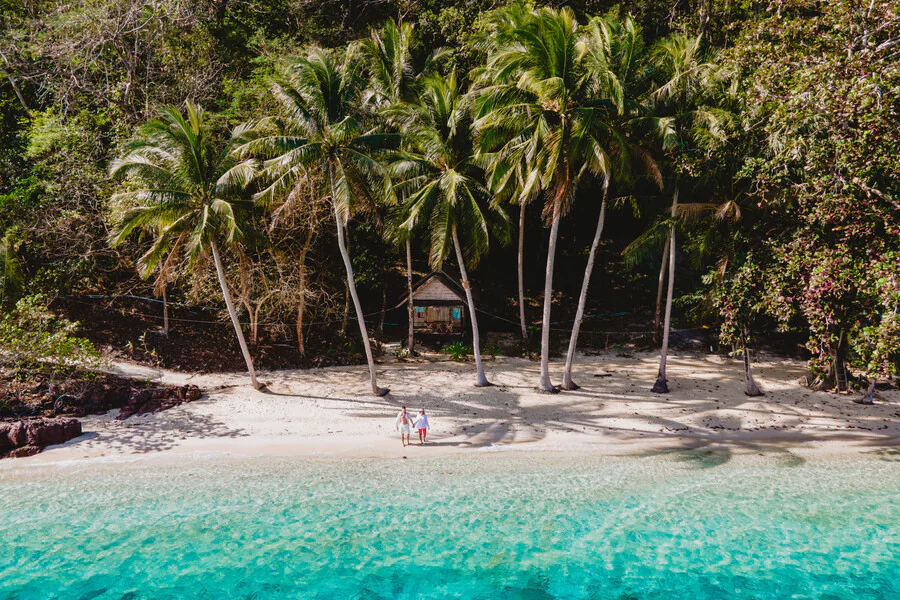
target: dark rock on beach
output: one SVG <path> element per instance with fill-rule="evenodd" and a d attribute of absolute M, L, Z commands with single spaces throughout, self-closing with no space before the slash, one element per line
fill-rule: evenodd
<path fill-rule="evenodd" d="M 131 397 L 126 405 L 122 407 L 116 418 L 121 421 L 132 416 L 153 413 L 168 409 L 187 402 L 191 402 L 200 398 L 201 392 L 197 386 L 191 385 L 187 385 L 176 388 L 162 388 L 138 390 Z"/>
<path fill-rule="evenodd" d="M 38 453 L 46 446 L 64 443 L 81 435 L 82 431 L 81 423 L 75 418 L 53 418 L 37 417 L 14 421 L 0 422 L 0 458 L 8 456 L 13 457 L 29 456 Z"/>
<path fill-rule="evenodd" d="M 85 373 L 75 372 L 60 380 L 51 379 L 42 373 L 5 371 L 0 367 L 0 458 L 29 456 L 40 452 L 44 447 L 65 442 L 81 435 L 82 425 L 76 418 L 91 414 L 103 414 L 114 409 L 121 409 L 117 419 L 123 420 L 132 416 L 158 412 L 199 399 L 203 392 L 196 386 L 152 386 L 145 383 L 109 374 Z"/>

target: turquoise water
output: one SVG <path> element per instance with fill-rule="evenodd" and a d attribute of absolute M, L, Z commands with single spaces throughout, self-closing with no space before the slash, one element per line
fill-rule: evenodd
<path fill-rule="evenodd" d="M 491 453 L 409 461 L 288 458 L 150 460 L 127 464 L 80 462 L 63 466 L 17 467 L 12 461 L 0 465 L 0 598 L 5 600 L 182 598 L 427 599 L 433 598 L 498 599 L 770 599 L 775 598 L 900 599 L 900 464 L 892 454 L 810 461 L 788 454 L 736 456 L 723 452 L 674 452 L 623 459 L 599 455 Z"/>

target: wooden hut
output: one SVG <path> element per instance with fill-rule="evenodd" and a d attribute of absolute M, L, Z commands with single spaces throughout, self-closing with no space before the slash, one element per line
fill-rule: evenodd
<path fill-rule="evenodd" d="M 414 311 L 414 329 L 419 332 L 437 334 L 463 334 L 464 328 L 466 298 L 464 288 L 451 277 L 442 271 L 434 271 L 417 283 L 412 292 Z"/>

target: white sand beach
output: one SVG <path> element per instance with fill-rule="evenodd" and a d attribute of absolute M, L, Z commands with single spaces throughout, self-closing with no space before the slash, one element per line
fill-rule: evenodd
<path fill-rule="evenodd" d="M 201 400 L 159 413 L 115 421 L 116 412 L 84 418 L 84 436 L 20 461 L 42 463 L 100 457 L 133 457 L 163 453 L 228 452 L 243 454 L 316 454 L 410 458 L 446 453 L 505 450 L 593 450 L 625 454 L 652 448 L 730 446 L 747 452 L 788 447 L 854 451 L 889 447 L 900 443 L 900 391 L 881 392 L 872 407 L 852 403 L 853 396 L 811 391 L 800 384 L 805 371 L 804 362 L 763 357 L 753 368 L 766 397 L 750 399 L 743 394 L 742 363 L 707 355 L 672 355 L 669 361 L 670 395 L 651 394 L 659 356 L 641 353 L 633 357 L 597 356 L 580 358 L 574 375 L 582 389 L 548 396 L 534 391 L 540 364 L 523 359 L 502 358 L 486 363 L 492 388 L 475 388 L 473 366 L 451 362 L 379 364 L 379 381 L 392 389 L 386 398 L 370 396 L 365 366 L 262 373 L 267 390 L 253 391 L 243 374 L 192 375 L 118 363 L 115 368 L 121 374 L 175 384 L 195 383 L 206 391 Z M 402 447 L 393 425 L 400 405 L 428 410 L 432 427 L 427 446 Z M 561 376 L 562 364 L 552 364 L 555 381 Z"/>

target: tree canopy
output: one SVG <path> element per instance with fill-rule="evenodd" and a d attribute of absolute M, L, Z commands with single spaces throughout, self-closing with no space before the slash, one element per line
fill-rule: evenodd
<path fill-rule="evenodd" d="M 677 327 L 714 327 L 724 350 L 762 343 L 808 358 L 823 385 L 837 385 L 847 363 L 869 378 L 897 373 L 900 362 L 900 18 L 896 1 L 828 2 L 823 0 L 572 2 L 562 7 L 540 3 L 430 0 L 371 2 L 108 0 L 0 2 L 0 232 L 4 270 L 2 310 L 9 312 L 25 293 L 58 299 L 166 295 L 179 304 L 224 320 L 221 285 L 230 286 L 239 298 L 232 323 L 248 318 L 271 342 L 295 341 L 306 356 L 308 334 L 317 353 L 358 361 L 380 312 L 389 311 L 404 294 L 408 265 L 394 242 L 409 239 L 412 268 L 422 274 L 454 257 L 452 232 L 457 231 L 469 278 L 478 290 L 483 329 L 517 331 L 546 330 L 579 315 L 625 314 L 651 331 L 658 282 L 677 265 L 670 316 Z M 489 215 L 504 223 L 520 216 L 519 275 L 515 255 Z M 585 264 L 596 259 L 599 284 L 579 303 Z M 340 335 L 354 304 L 364 344 Z M 212 239 L 219 243 L 221 278 L 204 261 Z M 609 203 L 605 234 L 595 236 L 598 213 Z M 537 200 L 544 214 L 524 211 Z"/>

